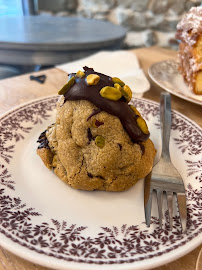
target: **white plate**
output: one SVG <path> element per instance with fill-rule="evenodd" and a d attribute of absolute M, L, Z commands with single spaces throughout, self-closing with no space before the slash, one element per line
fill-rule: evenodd
<path fill-rule="evenodd" d="M 201 105 L 202 105 L 202 95 L 197 95 L 193 93 L 185 83 L 182 76 L 178 71 L 178 66 L 177 61 L 169 59 L 171 60 L 167 60 L 155 63 L 151 65 L 148 71 L 149 75 L 154 82 L 164 89 L 172 94 L 177 96 L 188 101 Z"/>
<path fill-rule="evenodd" d="M 200 244 L 202 238 L 201 201 L 202 194 L 201 161 L 201 129 L 194 123 L 179 113 L 173 112 L 173 116 L 170 148 L 172 161 L 180 172 L 184 180 L 187 191 L 188 207 L 188 230 L 186 234 L 181 233 L 178 216 L 175 219 L 173 232 L 164 226 L 162 230 L 158 230 L 158 220 L 155 216 L 155 206 L 154 208 L 151 228 L 147 228 L 144 222 L 143 195 L 143 181 L 141 180 L 132 188 L 128 191 L 115 193 L 97 191 L 93 192 L 75 190 L 66 185 L 44 166 L 36 153 L 37 145 L 36 141 L 39 135 L 47 126 L 55 121 L 55 104 L 57 97 L 53 96 L 31 102 L 15 109 L 0 118 L 0 205 L 1 209 L 0 218 L 0 244 L 7 249 L 23 258 L 39 264 L 57 269 L 108 269 L 146 269 L 162 265 L 183 256 Z M 131 101 L 138 108 L 146 119 L 151 133 L 151 137 L 158 151 L 157 159 L 160 153 L 161 145 L 159 125 L 159 108 L 157 103 L 142 99 L 136 99 Z"/>
<path fill-rule="evenodd" d="M 196 264 L 196 270 L 201 270 L 202 266 L 202 249 L 201 249 L 198 256 Z"/>

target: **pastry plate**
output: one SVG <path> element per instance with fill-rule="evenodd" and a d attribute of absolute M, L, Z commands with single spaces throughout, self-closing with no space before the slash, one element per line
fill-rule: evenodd
<path fill-rule="evenodd" d="M 200 270 L 202 267 L 202 247 L 201 249 L 198 256 L 196 264 L 196 270 Z"/>
<path fill-rule="evenodd" d="M 180 172 L 184 180 L 187 192 L 188 214 L 188 229 L 186 233 L 181 233 L 178 216 L 175 212 L 174 227 L 171 232 L 165 223 L 161 230 L 158 226 L 159 222 L 157 217 L 155 203 L 152 210 L 152 223 L 150 228 L 146 227 L 144 220 L 143 195 L 143 180 L 139 181 L 134 187 L 127 191 L 114 193 L 97 191 L 90 192 L 73 189 L 65 184 L 43 165 L 36 153 L 37 145 L 36 141 L 40 133 L 55 121 L 55 104 L 58 96 L 50 96 L 22 105 L 3 115 L 0 119 L 0 212 L 0 244 L 10 251 L 32 262 L 55 269 L 87 270 L 108 269 L 147 269 L 166 264 L 188 253 L 200 244 L 202 237 L 202 214 L 201 199 L 202 195 L 201 160 L 201 129 L 193 122 L 177 112 L 172 112 L 172 126 L 170 146 L 171 157 L 174 164 Z M 131 103 L 138 108 L 147 121 L 151 133 L 151 137 L 158 152 L 156 159 L 158 159 L 161 151 L 161 145 L 159 121 L 159 104 L 143 99 L 133 99 Z M 168 215 L 165 211 L 165 221 Z"/>
<path fill-rule="evenodd" d="M 178 65 L 176 61 L 171 59 L 163 61 L 152 64 L 148 71 L 149 75 L 154 82 L 164 89 L 172 94 L 177 96 L 188 101 L 201 105 L 202 105 L 202 95 L 197 95 L 193 93 L 185 83 L 182 76 L 178 71 Z"/>

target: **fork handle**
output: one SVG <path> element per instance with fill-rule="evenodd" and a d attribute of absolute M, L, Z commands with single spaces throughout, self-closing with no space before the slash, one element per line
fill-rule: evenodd
<path fill-rule="evenodd" d="M 168 160 L 170 160 L 169 145 L 170 138 L 171 124 L 171 97 L 169 93 L 167 92 L 163 92 L 162 94 L 161 92 L 160 103 L 160 120 L 161 128 L 162 146 L 162 155 L 161 153 L 162 158 L 164 158 Z"/>

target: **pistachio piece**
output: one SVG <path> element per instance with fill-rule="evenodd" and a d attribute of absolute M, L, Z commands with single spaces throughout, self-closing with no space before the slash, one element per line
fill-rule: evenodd
<path fill-rule="evenodd" d="M 148 134 L 149 133 L 147 125 L 144 119 L 140 116 L 139 116 L 136 121 L 137 121 L 137 123 L 140 128 L 144 134 Z"/>
<path fill-rule="evenodd" d="M 115 82 L 114 87 L 121 91 L 122 88 L 120 84 L 116 83 Z"/>
<path fill-rule="evenodd" d="M 141 117 L 141 114 L 140 113 L 134 106 L 130 105 L 131 109 L 133 110 L 135 114 Z"/>
<path fill-rule="evenodd" d="M 97 135 L 95 139 L 95 143 L 99 148 L 103 148 L 105 144 L 105 140 L 102 136 L 98 135 L 98 137 Z"/>
<path fill-rule="evenodd" d="M 125 84 L 123 81 L 116 77 L 112 77 L 112 80 L 114 84 L 116 83 L 120 85 L 120 86 L 124 86 Z"/>
<path fill-rule="evenodd" d="M 100 78 L 100 76 L 96 74 L 90 74 L 86 77 L 86 81 L 88 85 L 95 85 L 99 82 Z"/>
<path fill-rule="evenodd" d="M 58 93 L 60 95 L 64 95 L 70 88 L 70 87 L 74 85 L 75 81 L 75 77 L 73 77 L 75 76 L 71 77 L 67 83 L 67 85 L 66 83 Z"/>
<path fill-rule="evenodd" d="M 118 100 L 122 97 L 121 91 L 118 89 L 114 87 L 106 86 L 104 87 L 100 90 L 100 95 L 103 97 L 108 99 L 117 101 Z"/>
<path fill-rule="evenodd" d="M 84 72 L 79 70 L 76 74 L 75 76 L 79 78 L 81 78 L 85 77 L 85 73 Z"/>
<path fill-rule="evenodd" d="M 131 102 L 130 101 L 132 97 L 132 92 L 129 86 L 128 85 L 124 85 L 122 89 L 121 87 L 121 92 L 123 96 L 126 100 L 127 102 Z"/>

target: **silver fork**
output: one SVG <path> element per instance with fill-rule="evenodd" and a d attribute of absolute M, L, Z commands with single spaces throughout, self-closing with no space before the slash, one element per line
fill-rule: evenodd
<path fill-rule="evenodd" d="M 173 207 L 178 207 L 181 224 L 183 233 L 186 231 L 187 213 L 186 200 L 185 189 L 183 181 L 181 176 L 177 170 L 171 162 L 169 150 L 169 146 L 171 125 L 171 98 L 169 93 L 163 92 L 160 99 L 160 122 L 161 126 L 162 148 L 161 158 L 158 162 L 153 168 L 151 173 L 145 177 L 144 199 L 145 201 L 145 216 L 146 224 L 149 228 L 150 224 L 153 191 L 156 193 L 158 209 L 159 217 L 159 223 L 160 229 L 162 226 L 162 220 L 163 216 L 162 212 L 163 196 L 167 196 L 167 204 L 169 216 L 169 220 L 170 228 L 172 231 L 173 223 Z"/>

